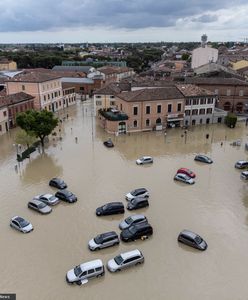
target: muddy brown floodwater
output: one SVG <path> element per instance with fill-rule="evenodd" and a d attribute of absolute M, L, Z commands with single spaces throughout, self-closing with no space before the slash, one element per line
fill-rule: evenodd
<path fill-rule="evenodd" d="M 244 123 L 239 123 L 236 129 L 229 129 L 222 125 L 196 127 L 188 132 L 186 140 L 181 129 L 169 129 L 166 137 L 160 132 L 141 133 L 112 137 L 116 147 L 110 149 L 103 147 L 103 141 L 110 136 L 102 130 L 91 116 L 90 104 L 80 104 L 63 113 L 69 113 L 70 118 L 61 124 L 61 141 L 57 138 L 51 139 L 44 155 L 33 153 L 30 160 L 23 161 L 15 172 L 16 149 L 13 145 L 17 129 L 0 138 L 0 238 L 1 242 L 0 269 L 0 293 L 17 293 L 17 300 L 112 299 L 154 299 L 189 300 L 202 299 L 235 300 L 248 298 L 248 266 L 248 195 L 247 182 L 240 180 L 240 171 L 234 168 L 234 163 L 240 159 L 248 159 L 243 145 L 248 141 L 247 130 Z M 136 187 L 146 187 L 150 192 L 150 207 L 136 212 L 145 214 L 154 228 L 154 235 L 147 240 L 125 244 L 91 253 L 87 247 L 88 241 L 99 233 L 112 230 L 119 232 L 118 223 L 130 214 L 126 211 L 124 216 L 95 217 L 95 208 L 109 201 L 121 201 L 126 205 L 125 194 Z M 139 248 L 146 258 L 143 265 L 114 274 L 108 272 L 100 279 L 94 279 L 81 287 L 68 285 L 65 280 L 65 273 L 77 264 L 98 258 L 102 259 L 105 264 L 118 253 Z M 27 208 L 27 202 L 35 195 L 46 192 L 56 192 L 48 184 L 49 179 L 55 176 L 63 178 L 68 184 L 69 189 L 78 196 L 78 202 L 70 205 L 65 203 L 58 204 L 50 215 L 41 215 Z M 208 243 L 208 251 L 202 252 L 178 244 L 177 239 L 178 233 L 183 229 L 190 229 L 200 234 Z M 34 225 L 34 232 L 24 235 L 10 228 L 9 224 L 10 218 L 16 214 L 28 219 Z M 188 167 L 197 173 L 196 185 L 190 186 L 174 182 L 173 177 L 179 167 Z M 212 165 L 199 164 L 193 160 L 196 153 L 205 153 L 215 161 Z M 134 160 L 143 155 L 150 155 L 154 157 L 154 164 L 149 166 L 137 166 Z M 236 139 L 242 139 L 241 147 L 234 147 L 229 144 Z M 206 139 L 207 132 L 211 136 Z"/>

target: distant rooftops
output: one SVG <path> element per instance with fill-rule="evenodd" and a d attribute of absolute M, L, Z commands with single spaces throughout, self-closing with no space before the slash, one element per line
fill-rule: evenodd
<path fill-rule="evenodd" d="M 54 71 L 70 71 L 79 72 L 83 72 L 87 74 L 92 72 L 95 71 L 95 68 L 91 66 L 55 66 L 51 69 Z"/>
<path fill-rule="evenodd" d="M 3 96 L 0 96 L 0 102 L 3 102 L 8 105 L 15 104 L 29 100 L 35 99 L 34 98 L 33 96 L 23 92 L 21 92 L 17 93 Z"/>
<path fill-rule="evenodd" d="M 185 78 L 185 82 L 187 83 L 196 84 L 215 85 L 232 85 L 247 86 L 248 84 L 248 82 L 240 80 L 241 79 L 231 78 L 212 77 L 197 77 L 193 78 Z"/>
<path fill-rule="evenodd" d="M 10 82 L 31 82 L 35 83 L 44 82 L 61 78 L 61 76 L 58 76 L 58 75 L 48 71 L 49 72 L 30 71 L 26 70 L 12 78 L 12 79 L 7 80 Z"/>
<path fill-rule="evenodd" d="M 202 96 L 211 95 L 209 96 L 213 96 L 216 95 L 212 92 L 208 90 L 201 88 L 198 86 L 191 84 L 178 84 L 176 86 L 185 97 Z"/>

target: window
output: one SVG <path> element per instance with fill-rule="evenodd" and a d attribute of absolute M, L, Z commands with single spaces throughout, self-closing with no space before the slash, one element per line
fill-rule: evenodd
<path fill-rule="evenodd" d="M 110 105 L 114 106 L 115 105 L 115 101 L 110 101 Z"/>
<path fill-rule="evenodd" d="M 150 120 L 148 118 L 146 121 L 146 126 L 149 127 L 150 125 Z"/>
<path fill-rule="evenodd" d="M 99 95 L 97 95 L 96 98 L 100 99 L 102 97 Z M 83 89 L 81 86 L 80 89 Z"/>
<path fill-rule="evenodd" d="M 182 107 L 182 105 L 183 104 L 179 103 L 177 105 L 177 111 L 180 112 Z"/>
<path fill-rule="evenodd" d="M 0 125 L 0 131 L 2 131 L 2 125 Z"/>
<path fill-rule="evenodd" d="M 134 120 L 133 125 L 133 127 L 137 127 L 137 120 Z"/>
<path fill-rule="evenodd" d="M 205 113 L 205 109 L 200 109 L 199 113 L 200 115 L 204 115 Z"/>
<path fill-rule="evenodd" d="M 209 98 L 208 100 L 208 104 L 213 104 L 213 98 Z"/>
<path fill-rule="evenodd" d="M 244 95 L 244 91 L 243 90 L 239 90 L 239 96 L 243 96 Z"/>
<path fill-rule="evenodd" d="M 7 111 L 4 111 L 3 114 L 4 117 L 8 116 L 7 115 Z"/>
<path fill-rule="evenodd" d="M 111 95 L 110 97 L 111 99 L 115 99 L 115 96 Z"/>
<path fill-rule="evenodd" d="M 190 110 L 185 110 L 185 115 L 188 116 L 190 115 Z"/>
<path fill-rule="evenodd" d="M 193 99 L 193 105 L 198 105 L 199 103 L 199 99 Z"/>
<path fill-rule="evenodd" d="M 202 119 L 200 119 L 200 124 L 202 124 Z"/>
<path fill-rule="evenodd" d="M 50 98 L 50 94 L 48 94 L 48 101 Z"/>
<path fill-rule="evenodd" d="M 120 104 L 120 109 L 122 112 L 122 104 Z"/>
<path fill-rule="evenodd" d="M 138 107 L 133 107 L 133 115 L 138 115 Z"/>
<path fill-rule="evenodd" d="M 98 272 L 102 270 L 102 268 L 101 267 L 97 267 L 95 270 Z"/>
<path fill-rule="evenodd" d="M 191 105 L 191 99 L 186 99 L 186 105 Z"/>
<path fill-rule="evenodd" d="M 192 111 L 192 115 L 198 115 L 198 110 L 197 109 L 193 109 Z"/>
<path fill-rule="evenodd" d="M 98 106 L 102 105 L 102 101 L 96 101 L 96 105 Z"/>
<path fill-rule="evenodd" d="M 157 113 L 161 113 L 161 105 L 157 105 Z"/>
<path fill-rule="evenodd" d="M 25 85 L 22 85 L 22 89 L 24 92 L 25 88 Z"/>
<path fill-rule="evenodd" d="M 150 114 L 150 106 L 146 106 L 146 114 Z"/>
<path fill-rule="evenodd" d="M 200 104 L 202 105 L 206 104 L 206 99 L 200 99 Z"/>
<path fill-rule="evenodd" d="M 88 274 L 93 274 L 94 273 L 94 269 L 90 269 L 89 271 L 88 269 Z"/>
<path fill-rule="evenodd" d="M 229 89 L 227 89 L 227 94 L 225 95 L 230 96 L 231 94 L 231 90 Z"/>
<path fill-rule="evenodd" d="M 162 124 L 161 118 L 159 118 L 156 120 L 156 124 Z"/>
<path fill-rule="evenodd" d="M 207 114 L 212 114 L 212 108 L 208 108 L 207 110 Z"/>
<path fill-rule="evenodd" d="M 46 101 L 46 95 L 44 95 L 44 101 Z"/>
<path fill-rule="evenodd" d="M 168 104 L 168 112 L 169 114 L 172 110 L 172 104 Z"/>

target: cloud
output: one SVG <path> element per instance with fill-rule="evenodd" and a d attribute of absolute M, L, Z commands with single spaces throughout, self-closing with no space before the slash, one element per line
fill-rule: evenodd
<path fill-rule="evenodd" d="M 218 10 L 225 9 L 230 9 L 246 3 L 246 0 L 227 1 L 223 0 L 215 1 L 217 0 L 197 0 L 199 1 L 191 0 L 186 1 L 184 0 L 118 0 L 36 0 L 0 0 L 1 11 L 0 12 L 0 32 L 43 31 L 54 30 L 60 28 L 94 27 L 101 28 L 137 30 L 135 29 L 170 27 L 175 26 L 179 19 L 191 20 L 191 22 L 209 23 L 217 21 L 219 17 L 215 14 Z"/>

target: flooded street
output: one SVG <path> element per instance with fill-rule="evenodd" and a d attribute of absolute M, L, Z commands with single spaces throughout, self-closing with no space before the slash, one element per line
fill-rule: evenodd
<path fill-rule="evenodd" d="M 248 159 L 243 145 L 248 141 L 248 131 L 244 123 L 238 123 L 237 129 L 230 129 L 222 125 L 196 127 L 189 131 L 185 138 L 181 129 L 172 129 L 167 131 L 167 137 L 161 132 L 141 133 L 112 137 L 115 147 L 111 149 L 104 147 L 103 143 L 109 136 L 91 115 L 90 104 L 79 104 L 63 113 L 69 113 L 69 119 L 63 122 L 56 138 L 52 139 L 44 154 L 33 153 L 30 160 L 21 163 L 16 173 L 16 150 L 13 144 L 17 130 L 0 137 L 0 233 L 1 245 L 0 268 L 0 292 L 5 293 L 17 293 L 17 300 L 94 299 L 152 299 L 191 300 L 201 299 L 236 300 L 246 300 L 248 293 L 247 279 L 248 275 L 248 184 L 240 179 L 240 171 L 234 168 L 234 163 L 240 159 Z M 139 187 L 146 187 L 150 192 L 150 207 L 132 212 L 145 214 L 154 229 L 154 235 L 147 240 L 123 244 L 96 252 L 90 252 L 87 247 L 88 241 L 99 233 L 114 230 L 119 233 L 118 223 L 130 214 L 126 209 L 125 215 L 96 217 L 95 209 L 107 202 L 122 201 L 126 207 L 125 193 Z M 102 259 L 106 266 L 107 261 L 121 252 L 130 250 L 139 248 L 145 256 L 145 263 L 140 266 L 128 269 L 116 274 L 111 274 L 107 270 L 103 278 L 90 280 L 88 284 L 81 286 L 67 284 L 65 280 L 66 272 L 78 264 L 98 258 Z M 69 189 L 79 197 L 75 204 L 59 203 L 49 215 L 41 215 L 27 208 L 27 203 L 33 196 L 48 192 L 56 193 L 56 189 L 49 187 L 48 182 L 53 177 L 61 177 L 66 181 Z M 208 243 L 208 250 L 203 253 L 177 243 L 177 237 L 182 229 L 189 229 L 201 235 Z M 17 214 L 31 221 L 35 230 L 29 234 L 22 234 L 9 227 L 9 220 Z M 179 167 L 191 168 L 196 174 L 196 183 L 192 186 L 172 181 L 176 172 Z M 206 165 L 194 161 L 195 153 L 205 153 L 213 159 L 213 165 Z M 153 156 L 154 164 L 147 166 L 137 166 L 134 160 L 143 155 Z M 229 143 L 240 138 L 242 142 L 241 147 L 233 147 Z M 62 140 L 57 139 L 61 133 Z M 210 136 L 206 140 L 207 132 Z"/>

